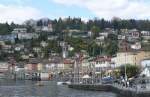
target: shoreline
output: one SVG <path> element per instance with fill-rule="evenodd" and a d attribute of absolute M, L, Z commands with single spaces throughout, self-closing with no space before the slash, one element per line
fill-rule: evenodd
<path fill-rule="evenodd" d="M 150 97 L 150 92 L 146 92 L 134 91 L 127 89 L 129 90 L 125 89 L 120 89 L 112 85 L 83 85 L 79 84 L 81 85 L 77 84 L 72 84 L 67 86 L 70 88 L 82 90 L 85 90 L 98 91 L 111 92 L 117 94 L 118 96 L 125 97 Z"/>

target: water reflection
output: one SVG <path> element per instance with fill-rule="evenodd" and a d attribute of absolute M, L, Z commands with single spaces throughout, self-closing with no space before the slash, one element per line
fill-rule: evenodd
<path fill-rule="evenodd" d="M 116 97 L 116 95 L 112 93 L 101 92 L 97 91 L 88 91 L 78 90 L 67 88 L 67 86 L 57 86 L 56 83 L 51 81 L 47 82 L 43 82 L 44 84 L 44 86 L 35 86 L 36 82 L 28 81 L 12 81 L 4 80 L 0 80 L 0 97 Z"/>

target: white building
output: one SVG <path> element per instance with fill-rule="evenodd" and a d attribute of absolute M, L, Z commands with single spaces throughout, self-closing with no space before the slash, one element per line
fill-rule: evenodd
<path fill-rule="evenodd" d="M 40 36 L 38 34 L 34 33 L 18 33 L 18 39 L 36 39 Z"/>
<path fill-rule="evenodd" d="M 100 32 L 99 35 L 101 36 L 105 36 L 103 37 L 107 38 L 109 33 L 107 32 Z"/>
<path fill-rule="evenodd" d="M 111 59 L 111 57 L 105 56 L 101 56 L 103 57 L 98 57 L 92 61 L 90 63 L 91 66 L 95 67 L 96 71 L 96 73 L 102 72 L 100 71 L 103 70 L 114 68 L 114 64 L 112 64 Z"/>
<path fill-rule="evenodd" d="M 124 40 L 126 38 L 125 35 L 118 35 L 118 40 Z"/>
<path fill-rule="evenodd" d="M 145 77 L 150 77 L 150 67 L 145 67 L 143 71 L 142 71 L 140 75 L 142 76 L 143 75 L 147 76 Z"/>
<path fill-rule="evenodd" d="M 25 28 L 16 28 L 11 32 L 15 34 L 22 33 L 27 33 L 27 29 Z"/>
<path fill-rule="evenodd" d="M 150 31 L 141 31 L 141 36 L 145 39 L 147 40 L 150 39 Z"/>
<path fill-rule="evenodd" d="M 145 60 L 141 61 L 141 66 L 144 68 L 148 66 L 150 66 L 150 59 Z"/>
<path fill-rule="evenodd" d="M 137 50 L 141 49 L 141 43 L 138 42 L 132 45 L 131 44 L 131 48 Z"/>

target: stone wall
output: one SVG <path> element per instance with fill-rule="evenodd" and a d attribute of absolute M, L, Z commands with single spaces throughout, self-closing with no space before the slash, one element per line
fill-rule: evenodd
<path fill-rule="evenodd" d="M 139 92 L 128 90 L 119 89 L 111 85 L 77 85 L 73 84 L 75 85 L 70 85 L 67 87 L 71 88 L 85 90 L 101 91 L 110 92 L 116 93 L 118 96 L 119 97 L 150 97 L 150 92 Z"/>

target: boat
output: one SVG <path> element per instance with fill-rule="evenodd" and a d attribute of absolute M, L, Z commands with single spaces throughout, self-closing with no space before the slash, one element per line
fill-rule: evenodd
<path fill-rule="evenodd" d="M 34 85 L 36 86 L 45 86 L 44 83 L 39 82 Z"/>
<path fill-rule="evenodd" d="M 72 83 L 68 81 L 67 81 L 65 82 L 57 82 L 57 85 L 68 85 Z"/>

